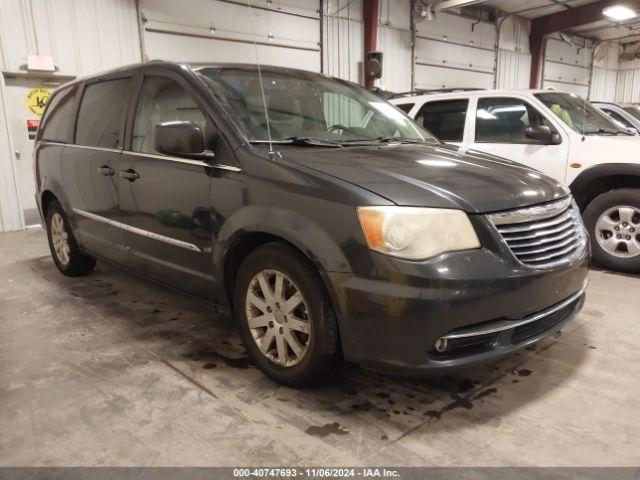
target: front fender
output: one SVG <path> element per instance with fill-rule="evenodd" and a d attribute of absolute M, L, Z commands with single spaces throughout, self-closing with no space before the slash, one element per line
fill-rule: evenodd
<path fill-rule="evenodd" d="M 603 180 L 608 177 L 624 176 L 629 177 L 636 177 L 640 180 L 640 164 L 636 163 L 606 163 L 590 167 L 581 172 L 571 183 L 569 187 L 574 197 L 581 208 L 585 208 L 584 204 L 588 196 L 590 187 L 595 181 Z"/>
<path fill-rule="evenodd" d="M 321 271 L 340 272 L 348 273 L 352 271 L 351 265 L 340 247 L 326 230 L 308 218 L 295 211 L 283 208 L 260 206 L 246 206 L 231 216 L 223 225 L 218 234 L 218 240 L 214 249 L 214 265 L 219 274 L 223 273 L 224 259 L 229 250 L 237 240 L 247 233 L 265 233 L 279 237 L 295 246 Z"/>

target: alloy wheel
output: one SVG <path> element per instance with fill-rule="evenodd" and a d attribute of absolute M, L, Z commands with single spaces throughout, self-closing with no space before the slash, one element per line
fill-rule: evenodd
<path fill-rule="evenodd" d="M 277 270 L 267 269 L 256 274 L 250 282 L 246 296 L 246 315 L 249 328 L 253 338 L 262 354 L 272 362 L 283 367 L 291 367 L 300 363 L 307 353 L 311 339 L 311 327 L 309 315 L 309 309 L 300 289 L 287 275 Z"/>
<path fill-rule="evenodd" d="M 640 209 L 629 206 L 615 206 L 602 213 L 595 224 L 595 235 L 599 245 L 603 249 L 610 255 L 620 258 L 632 258 L 640 255 Z"/>
<path fill-rule="evenodd" d="M 51 232 L 51 237 L 56 257 L 61 264 L 65 266 L 69 264 L 70 258 L 70 246 L 68 233 L 65 226 L 65 222 L 61 214 L 56 211 L 51 217 L 51 224 L 50 228 Z"/>

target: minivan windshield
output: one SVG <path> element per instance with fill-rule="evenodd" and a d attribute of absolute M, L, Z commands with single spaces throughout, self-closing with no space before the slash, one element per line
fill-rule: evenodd
<path fill-rule="evenodd" d="M 433 137 L 397 108 L 374 94 L 358 86 L 312 73 L 266 70 L 262 70 L 263 101 L 258 70 L 237 67 L 221 68 L 223 67 L 199 69 L 201 77 L 216 98 L 220 101 L 232 120 L 250 141 L 258 143 L 269 141 L 269 132 L 274 142 L 326 146 L 339 146 L 375 142 L 438 142 Z M 269 121 L 269 131 L 265 114 L 265 103 Z"/>
<path fill-rule="evenodd" d="M 555 92 L 536 93 L 535 96 L 547 106 L 555 115 L 572 129 L 578 133 L 584 135 L 606 135 L 627 134 L 603 113 L 579 96 L 574 94 Z"/>

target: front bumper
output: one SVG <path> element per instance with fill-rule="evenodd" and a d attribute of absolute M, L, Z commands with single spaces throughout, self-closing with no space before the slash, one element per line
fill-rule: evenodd
<path fill-rule="evenodd" d="M 341 273 L 327 273 L 339 316 L 343 351 L 346 359 L 375 370 L 406 374 L 419 374 L 427 371 L 451 368 L 493 359 L 532 344 L 562 328 L 579 312 L 583 305 L 588 273 L 588 250 L 584 252 L 573 264 L 552 270 L 528 269 L 502 259 L 489 250 L 481 249 L 476 251 L 451 253 L 433 262 L 408 262 L 387 257 L 378 259 L 385 267 L 386 279 L 369 279 Z M 447 348 L 441 351 L 436 350 L 435 343 L 446 337 Z"/>

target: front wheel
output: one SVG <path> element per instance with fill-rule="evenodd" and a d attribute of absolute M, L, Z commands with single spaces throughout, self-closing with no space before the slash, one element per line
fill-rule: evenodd
<path fill-rule="evenodd" d="M 609 269 L 633 273 L 640 272 L 640 189 L 619 189 L 607 192 L 598 196 L 589 203 L 583 213 L 584 223 L 589 232 L 591 238 L 593 257 L 596 262 Z"/>
<path fill-rule="evenodd" d="M 301 254 L 284 244 L 272 243 L 261 247 L 250 254 L 241 265 L 235 285 L 234 296 L 235 315 L 239 322 L 245 346 L 259 368 L 268 376 L 278 382 L 291 386 L 302 387 L 321 382 L 333 365 L 337 356 L 337 325 L 332 305 L 317 271 Z"/>

